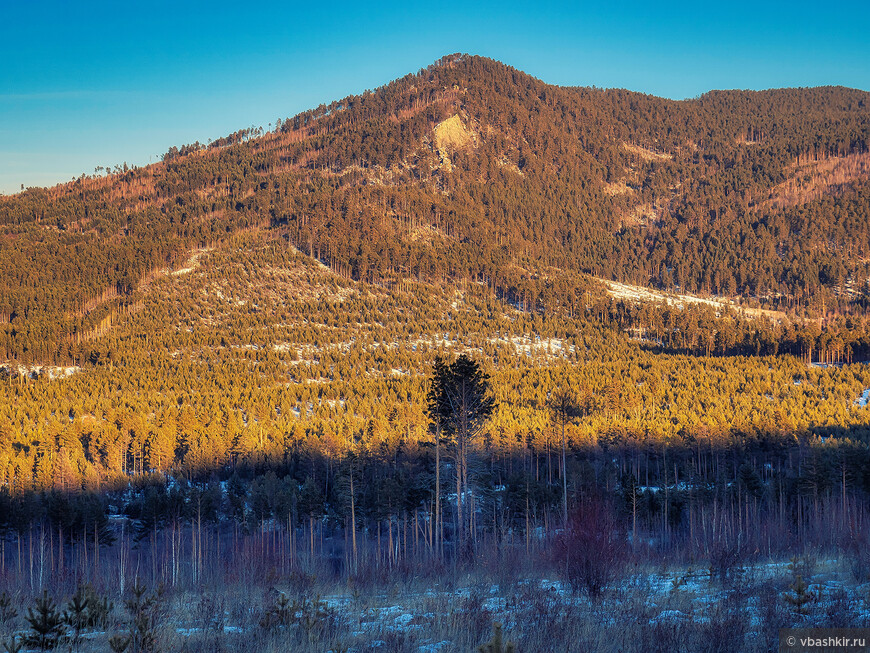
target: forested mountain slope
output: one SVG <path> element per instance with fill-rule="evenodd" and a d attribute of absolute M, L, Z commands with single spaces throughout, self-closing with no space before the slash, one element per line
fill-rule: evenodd
<path fill-rule="evenodd" d="M 390 459 L 397 454 L 426 457 L 432 437 L 425 399 L 435 357 L 468 353 L 490 369 L 496 409 L 476 447 L 497 457 L 549 456 L 559 443 L 550 416 L 549 396 L 561 387 L 574 390 L 584 414 L 566 429 L 573 452 L 594 452 L 605 446 L 655 451 L 666 444 L 689 451 L 696 441 L 718 449 L 738 446 L 765 452 L 818 441 L 815 435 L 843 434 L 839 444 L 866 452 L 870 411 L 861 398 L 870 384 L 870 367 L 861 364 L 823 369 L 792 357 L 697 357 L 653 351 L 602 322 L 520 310 L 495 299 L 482 283 L 452 288 L 411 281 L 391 289 L 343 278 L 290 247 L 280 234 L 241 234 L 171 273 L 154 277 L 139 308 L 91 343 L 84 368 L 57 379 L 44 374 L 0 379 L 0 485 L 16 491 L 112 487 L 134 476 L 176 472 L 205 477 L 239 467 L 262 471 L 298 459 L 338 460 L 349 451 Z"/>
<path fill-rule="evenodd" d="M 870 322 L 867 312 L 868 94 L 843 88 L 714 93 L 679 103 L 628 92 L 553 87 L 489 59 L 453 55 L 414 75 L 280 122 L 275 131 L 248 128 L 212 143 L 171 148 L 162 162 L 0 199 L 0 574 L 24 597 L 48 583 L 58 596 L 83 581 L 121 598 L 134 570 L 189 605 L 190 589 L 236 582 L 245 629 L 226 621 L 240 641 L 287 641 L 294 627 L 275 623 L 275 589 L 311 594 L 314 578 L 337 579 L 357 595 L 408 578 L 450 586 L 466 570 L 489 568 L 509 592 L 547 574 L 581 590 L 576 570 L 614 561 L 585 590 L 595 602 L 607 586 L 631 587 L 627 570 L 672 562 L 710 569 L 704 588 L 739 590 L 745 605 L 764 606 L 746 593 L 742 561 L 828 551 L 847 552 L 858 587 L 866 588 L 870 483 L 870 365 Z M 438 372 L 463 359 L 485 390 L 475 432 L 459 429 Z M 173 637 L 211 637 L 211 618 L 196 616 L 196 631 L 183 619 L 166 623 Z M 616 281 L 657 289 L 646 302 L 608 296 Z M 809 621 L 763 608 L 771 629 Z M 196 614 L 234 614 L 223 598 Z M 768 602 L 782 602 L 787 586 L 769 585 Z M 690 604 L 682 614 L 709 614 L 714 603 Z M 333 648 L 347 651 L 361 617 Z M 674 600 L 687 573 L 667 586 Z M 720 296 L 704 304 L 686 293 Z M 469 614 L 462 605 L 443 614 Z"/>
<path fill-rule="evenodd" d="M 161 268 L 178 265 L 192 248 L 213 245 L 243 230 L 278 229 L 300 250 L 321 260 L 343 276 L 389 287 L 402 280 L 479 281 L 522 308 L 578 314 L 600 290 L 588 275 L 684 291 L 750 297 L 816 318 L 844 314 L 859 320 L 865 307 L 870 199 L 870 109 L 866 92 L 842 88 L 790 89 L 759 92 L 717 91 L 681 103 L 626 91 L 553 87 L 495 61 L 455 54 L 381 88 L 283 120 L 273 133 L 251 127 L 209 144 L 171 148 L 163 162 L 0 199 L 0 356 L 28 362 L 80 362 L 91 353 L 90 339 L 142 303 L 142 290 Z"/>

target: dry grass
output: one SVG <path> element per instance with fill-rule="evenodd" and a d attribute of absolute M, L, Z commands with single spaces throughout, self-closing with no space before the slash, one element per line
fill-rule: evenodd
<path fill-rule="evenodd" d="M 604 187 L 604 194 L 610 196 L 634 193 L 633 189 L 627 185 L 623 180 L 618 182 L 614 182 L 606 183 Z"/>
<path fill-rule="evenodd" d="M 803 559 L 799 562 L 817 596 L 802 616 L 784 599 L 795 570 L 785 562 L 739 565 L 727 583 L 703 569 L 662 567 L 662 561 L 637 564 L 597 599 L 572 592 L 537 561 L 504 555 L 501 560 L 487 559 L 468 571 L 441 565 L 433 576 L 424 570 L 372 569 L 350 579 L 337 579 L 315 565 L 310 572 L 253 580 L 212 580 L 206 584 L 166 591 L 157 608 L 155 632 L 160 651 L 317 651 L 471 652 L 491 637 L 493 623 L 504 623 L 505 638 L 516 643 L 519 651 L 675 651 L 768 651 L 780 628 L 799 625 L 811 627 L 866 626 L 869 620 L 867 585 L 854 581 L 847 561 Z M 80 651 L 105 651 L 110 635 L 125 632 L 128 617 L 115 588 L 108 590 L 115 604 L 106 629 L 87 633 Z M 21 615 L 4 625 L 6 635 L 27 632 Z M 30 592 L 13 594 L 20 607 L 32 604 Z M 67 598 L 61 591 L 55 598 L 64 603 Z"/>

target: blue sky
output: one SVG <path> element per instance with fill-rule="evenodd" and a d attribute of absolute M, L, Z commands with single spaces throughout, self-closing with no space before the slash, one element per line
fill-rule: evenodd
<path fill-rule="evenodd" d="M 277 119 L 379 85 L 424 67 L 444 54 L 464 52 L 492 57 L 554 84 L 627 88 L 681 100 L 715 88 L 764 88 L 837 84 L 870 90 L 870 3 L 677 2 L 567 3 L 408 3 L 278 2 L 91 1 L 6 0 L 0 3 L 0 192 L 16 192 L 21 186 L 52 185 L 104 166 L 155 162 L 170 146 L 213 139 L 250 125 L 267 127 Z"/>

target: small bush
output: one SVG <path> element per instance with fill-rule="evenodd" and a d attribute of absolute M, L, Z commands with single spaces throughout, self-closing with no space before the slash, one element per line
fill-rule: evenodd
<path fill-rule="evenodd" d="M 742 558 L 740 547 L 736 543 L 730 542 L 719 542 L 710 549 L 710 574 L 711 578 L 718 578 L 719 582 L 726 583 L 734 579 L 734 574 L 739 568 Z"/>
<path fill-rule="evenodd" d="M 516 653 L 516 648 L 514 644 L 509 641 L 503 644 L 502 625 L 498 623 L 493 623 L 493 636 L 490 642 L 484 644 L 478 647 L 478 653 Z"/>
<path fill-rule="evenodd" d="M 577 509 L 570 515 L 566 530 L 556 539 L 554 546 L 554 561 L 560 573 L 575 591 L 583 591 L 593 597 L 600 596 L 606 587 L 619 577 L 627 562 L 628 550 L 624 531 L 610 506 L 599 500 L 594 500 Z"/>
<path fill-rule="evenodd" d="M 859 583 L 864 583 L 870 580 L 870 543 L 862 533 L 851 537 L 843 543 L 842 547 L 849 562 L 851 572 L 855 580 Z"/>
<path fill-rule="evenodd" d="M 36 599 L 34 608 L 29 608 L 26 618 L 32 631 L 27 638 L 27 643 L 32 646 L 36 646 L 42 651 L 53 649 L 59 645 L 64 633 L 62 615 L 55 604 L 46 591 L 41 598 Z"/>
<path fill-rule="evenodd" d="M 131 590 L 131 597 L 125 601 L 125 607 L 129 615 L 127 636 L 117 635 L 110 638 L 109 643 L 111 649 L 116 653 L 127 651 L 131 653 L 155 653 L 159 650 L 157 636 L 157 626 L 159 610 L 163 597 L 163 589 L 161 585 L 155 592 L 149 594 L 147 588 L 137 578 Z"/>
<path fill-rule="evenodd" d="M 744 606 L 733 600 L 727 600 L 722 604 L 712 609 L 709 613 L 709 621 L 701 625 L 700 632 L 700 637 L 697 650 L 704 653 L 729 653 L 743 648 L 742 644 L 749 629 L 749 616 Z"/>
<path fill-rule="evenodd" d="M 786 602 L 794 607 L 796 613 L 802 616 L 807 614 L 808 610 L 808 604 L 818 600 L 818 595 L 810 589 L 808 584 L 804 580 L 802 576 L 798 574 L 793 582 L 790 586 L 790 591 L 783 594 L 783 597 Z"/>
<path fill-rule="evenodd" d="M 23 649 L 24 643 L 17 635 L 13 635 L 9 641 L 3 643 L 3 649 L 5 653 L 22 653 Z"/>
<path fill-rule="evenodd" d="M 271 631 L 281 628 L 291 628 L 296 630 L 298 638 L 303 641 L 313 642 L 320 641 L 329 630 L 334 629 L 337 622 L 337 615 L 327 604 L 318 597 L 312 599 L 290 600 L 285 593 L 280 592 L 276 598 L 275 603 L 267 609 L 261 618 L 259 624 L 264 630 Z"/>
<path fill-rule="evenodd" d="M 17 609 L 14 606 L 14 599 L 4 590 L 0 595 L 0 624 L 2 624 L 3 631 L 6 632 L 10 630 L 11 622 L 17 617 L 18 613 Z"/>

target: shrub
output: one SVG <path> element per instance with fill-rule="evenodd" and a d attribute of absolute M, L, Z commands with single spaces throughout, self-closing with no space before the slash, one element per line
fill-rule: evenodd
<path fill-rule="evenodd" d="M 620 575 L 627 561 L 628 551 L 624 529 L 617 520 L 613 508 L 600 500 L 593 500 L 578 508 L 570 515 L 567 527 L 554 541 L 554 561 L 562 575 L 575 591 L 584 591 L 590 596 L 597 597 Z"/>
<path fill-rule="evenodd" d="M 11 622 L 17 617 L 18 612 L 14 605 L 14 599 L 4 590 L 0 595 L 0 624 L 2 624 L 3 630 L 4 632 L 9 630 Z"/>
<path fill-rule="evenodd" d="M 490 642 L 484 644 L 478 647 L 478 653 L 516 653 L 516 646 L 511 642 L 503 643 L 502 629 L 502 625 L 498 623 L 493 623 L 493 636 Z"/>
<path fill-rule="evenodd" d="M 742 554 L 739 546 L 737 543 L 725 541 L 719 541 L 712 546 L 710 550 L 710 573 L 711 579 L 718 578 L 720 582 L 725 583 L 733 579 L 735 573 L 739 568 L 742 558 Z"/>
<path fill-rule="evenodd" d="M 109 644 L 113 652 L 120 653 L 127 651 L 131 653 L 155 653 L 159 650 L 157 642 L 157 632 L 158 610 L 163 598 L 163 586 L 158 587 L 156 592 L 149 594 L 146 586 L 142 585 L 138 578 L 131 589 L 131 597 L 125 601 L 125 607 L 129 615 L 128 624 L 129 628 L 127 636 L 117 635 L 110 638 Z"/>
<path fill-rule="evenodd" d="M 27 638 L 27 644 L 38 647 L 42 651 L 53 649 L 59 645 L 64 630 L 62 616 L 57 607 L 46 591 L 41 598 L 36 599 L 35 608 L 29 608 L 26 618 L 32 631 Z"/>
<path fill-rule="evenodd" d="M 9 641 L 3 643 L 3 649 L 5 653 L 22 653 L 24 644 L 23 641 L 19 639 L 17 635 L 13 635 Z"/>

